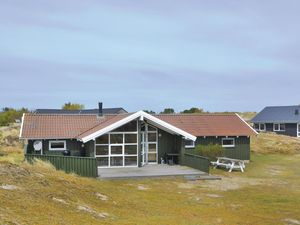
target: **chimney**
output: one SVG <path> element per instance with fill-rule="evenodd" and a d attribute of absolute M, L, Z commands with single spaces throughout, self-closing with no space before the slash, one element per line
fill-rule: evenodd
<path fill-rule="evenodd" d="M 98 102 L 98 116 L 101 117 L 103 116 L 103 103 L 102 102 Z"/>

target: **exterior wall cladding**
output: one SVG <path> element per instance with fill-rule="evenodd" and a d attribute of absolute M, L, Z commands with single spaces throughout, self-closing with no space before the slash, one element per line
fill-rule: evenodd
<path fill-rule="evenodd" d="M 159 135 L 158 144 L 158 163 L 160 163 L 160 159 L 167 153 L 180 153 L 183 142 L 183 139 L 179 136 L 169 134 L 161 130 L 158 130 Z M 250 137 L 239 136 L 241 137 L 228 137 L 230 138 L 234 138 L 235 142 L 235 147 L 224 148 L 226 157 L 234 158 L 244 160 L 250 160 Z M 72 140 L 68 139 L 66 142 L 66 149 L 70 151 L 71 156 L 81 156 L 80 151 L 82 143 L 74 139 Z M 197 137 L 195 145 L 202 144 L 200 145 L 217 144 L 222 145 L 222 138 L 226 137 Z M 64 151 L 57 151 L 49 150 L 49 140 L 43 140 L 43 155 L 62 155 Z M 85 157 L 94 157 L 94 141 L 90 141 L 85 144 Z M 34 154 L 33 144 L 34 140 L 29 140 L 27 147 L 27 153 Z M 186 152 L 188 152 L 192 149 L 188 148 L 190 149 L 186 149 Z"/>
<path fill-rule="evenodd" d="M 271 123 L 266 123 L 266 131 L 269 132 L 274 132 L 278 134 L 286 135 L 290 136 L 297 137 L 297 123 L 285 123 L 285 131 L 273 131 L 273 125 L 275 124 Z"/>
<path fill-rule="evenodd" d="M 81 151 L 81 145 L 82 143 L 74 139 L 63 139 L 66 140 L 66 150 L 69 150 L 72 157 L 73 156 L 81 156 L 80 149 Z M 49 150 L 49 141 L 51 140 L 43 140 L 43 155 L 63 155 L 63 151 L 59 151 Z M 94 142 L 92 141 L 85 143 L 85 155 L 83 156 L 90 157 L 94 157 Z M 29 140 L 28 142 L 27 149 L 27 153 L 33 154 L 35 153 L 34 151 L 33 144 L 34 140 Z"/>
<path fill-rule="evenodd" d="M 235 142 L 235 147 L 224 148 L 224 152 L 225 156 L 226 157 L 244 160 L 250 160 L 250 138 L 245 136 L 242 136 L 238 137 L 227 137 L 230 138 L 234 138 Z M 197 137 L 197 139 L 195 145 L 199 145 L 217 144 L 222 145 L 222 138 L 226 138 L 224 137 Z"/>

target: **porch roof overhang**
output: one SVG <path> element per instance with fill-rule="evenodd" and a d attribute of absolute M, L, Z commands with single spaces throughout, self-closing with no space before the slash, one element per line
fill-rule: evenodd
<path fill-rule="evenodd" d="M 157 118 L 143 111 L 139 111 L 119 120 L 113 123 L 90 134 L 85 135 L 79 138 L 78 139 L 85 143 L 98 137 L 106 133 L 116 129 L 123 125 L 124 125 L 136 119 L 145 120 L 145 119 L 151 124 L 169 133 L 183 136 L 185 138 L 194 141 L 198 138 L 197 137 L 187 132 Z"/>

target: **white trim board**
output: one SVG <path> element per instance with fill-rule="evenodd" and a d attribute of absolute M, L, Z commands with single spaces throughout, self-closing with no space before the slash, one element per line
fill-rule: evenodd
<path fill-rule="evenodd" d="M 256 135 L 260 134 L 252 127 L 239 115 L 237 114 L 239 113 L 235 113 L 235 115 L 247 125 L 251 130 L 255 132 Z"/>
<path fill-rule="evenodd" d="M 22 136 L 23 127 L 25 115 L 25 113 L 23 113 L 22 117 L 21 121 L 22 119 L 21 126 L 19 136 L 20 139 Z"/>
<path fill-rule="evenodd" d="M 134 120 L 138 118 L 141 118 L 146 119 L 153 123 L 153 125 L 154 125 L 161 129 L 173 134 L 177 134 L 194 141 L 198 138 L 197 137 L 182 130 L 176 127 L 157 118 L 143 111 L 139 111 L 135 113 L 114 123 L 87 136 L 82 138 L 82 141 L 85 143 L 113 130 Z"/>

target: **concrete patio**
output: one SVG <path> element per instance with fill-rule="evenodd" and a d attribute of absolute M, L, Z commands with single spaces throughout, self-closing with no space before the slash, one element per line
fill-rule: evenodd
<path fill-rule="evenodd" d="M 206 177 L 210 177 L 207 173 L 188 167 L 184 166 L 176 165 L 169 166 L 171 165 L 164 165 L 161 164 L 157 165 L 147 165 L 143 167 L 125 168 L 98 168 L 98 175 L 100 179 L 104 179 L 137 178 L 151 177 L 174 176 L 188 176 L 199 177 L 200 179 L 201 176 Z"/>

